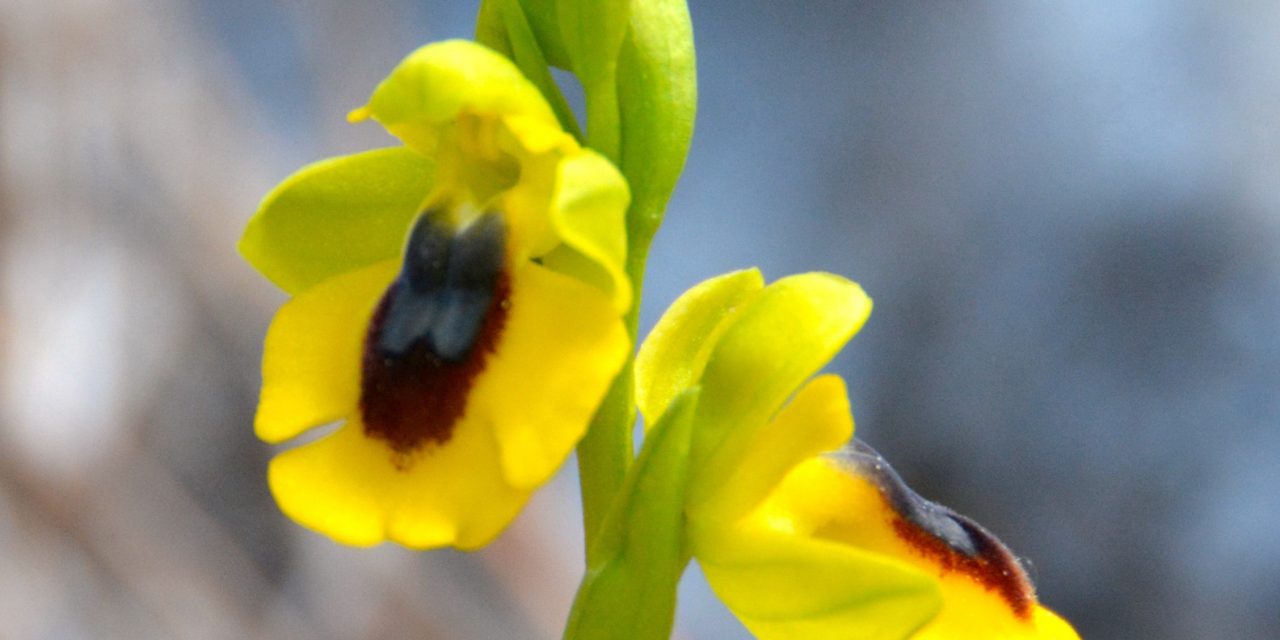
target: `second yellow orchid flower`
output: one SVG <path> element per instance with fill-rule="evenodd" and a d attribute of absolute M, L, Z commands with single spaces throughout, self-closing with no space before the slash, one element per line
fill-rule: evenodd
<path fill-rule="evenodd" d="M 674 303 L 642 347 L 637 360 L 638 398 L 647 418 L 656 418 L 683 389 L 700 388 L 693 430 L 686 511 L 689 547 L 719 597 L 759 638 L 1077 638 L 1070 626 L 1036 602 L 1029 580 L 1012 554 L 991 534 L 966 518 L 919 497 L 907 487 L 879 455 L 852 439 L 854 427 L 843 381 L 833 375 L 809 379 L 866 322 L 872 303 L 855 283 L 827 274 L 803 274 L 765 286 L 758 271 L 727 274 L 696 286 Z"/>

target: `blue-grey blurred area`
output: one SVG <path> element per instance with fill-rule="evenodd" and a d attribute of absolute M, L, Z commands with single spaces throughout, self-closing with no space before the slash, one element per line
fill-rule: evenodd
<path fill-rule="evenodd" d="M 831 367 L 848 378 L 861 437 L 880 449 L 919 492 L 978 519 L 1028 561 L 1044 601 L 1070 618 L 1087 638 L 1264 638 L 1280 636 L 1280 103 L 1280 8 L 1268 3 L 904 3 L 693 0 L 700 78 L 699 125 L 685 175 L 654 248 L 642 312 L 647 327 L 684 288 L 717 273 L 758 264 L 770 279 L 805 270 L 829 270 L 859 280 L 877 302 L 871 321 Z M 555 638 L 582 567 L 573 469 L 556 478 L 497 543 L 477 554 L 339 548 L 280 516 L 264 486 L 270 451 L 251 435 L 262 334 L 283 296 L 241 262 L 233 245 L 260 196 L 304 162 L 394 142 L 373 125 L 348 126 L 342 118 L 402 56 L 424 41 L 470 34 L 475 4 L 432 1 L 137 0 L 1 0 L 0 22 L 0 638 Z M 693 570 L 682 589 L 679 638 L 749 638 Z"/>

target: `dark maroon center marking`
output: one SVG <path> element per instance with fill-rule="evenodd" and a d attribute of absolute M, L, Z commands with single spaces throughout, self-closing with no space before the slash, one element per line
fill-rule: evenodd
<path fill-rule="evenodd" d="M 488 213 L 458 232 L 437 211 L 427 211 L 415 223 L 406 248 L 404 266 L 379 303 L 370 321 L 363 352 L 360 406 L 366 435 L 385 441 L 395 454 L 404 457 L 429 444 L 445 444 L 452 436 L 455 424 L 464 415 L 472 386 L 496 348 L 507 318 L 511 285 L 504 269 L 505 233 L 500 216 Z"/>
<path fill-rule="evenodd" d="M 1034 600 L 1034 588 L 1022 566 L 1004 544 L 976 522 L 943 506 L 923 498 L 910 489 L 879 453 L 858 439 L 836 456 L 844 467 L 874 483 L 895 512 L 893 527 L 896 533 L 921 555 L 934 561 L 946 572 L 959 572 L 967 575 L 990 591 L 998 593 L 1008 604 L 1016 617 L 1026 620 L 1030 617 Z"/>
<path fill-rule="evenodd" d="M 1034 599 L 1034 592 L 1024 570 L 1004 545 L 978 525 L 962 515 L 952 514 L 978 544 L 978 553 L 972 556 L 949 545 L 947 541 L 906 518 L 897 517 L 892 524 L 896 533 L 921 554 L 935 561 L 944 572 L 959 572 L 967 575 L 990 591 L 995 591 L 1007 602 L 1015 616 L 1024 620 L 1029 619 Z"/>

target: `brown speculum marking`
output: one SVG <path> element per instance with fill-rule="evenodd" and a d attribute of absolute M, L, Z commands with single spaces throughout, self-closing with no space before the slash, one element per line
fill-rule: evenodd
<path fill-rule="evenodd" d="M 1006 601 L 1015 616 L 1025 620 L 1029 619 L 1035 599 L 1033 585 L 1018 560 L 999 539 L 971 519 L 916 494 L 875 450 L 856 439 L 851 446 L 839 454 L 838 459 L 845 467 L 874 483 L 895 513 L 892 525 L 899 537 L 920 554 L 936 563 L 945 572 L 958 572 L 966 575 Z"/>
<path fill-rule="evenodd" d="M 444 444 L 451 438 L 457 421 L 464 415 L 470 391 L 494 351 L 505 324 L 509 302 L 509 278 L 505 268 L 505 229 L 500 215 L 488 212 L 460 230 L 448 223 L 440 211 L 428 210 L 416 220 L 406 247 L 403 268 L 374 310 L 366 336 L 362 364 L 360 408 L 366 435 L 384 441 L 401 460 L 429 444 Z"/>

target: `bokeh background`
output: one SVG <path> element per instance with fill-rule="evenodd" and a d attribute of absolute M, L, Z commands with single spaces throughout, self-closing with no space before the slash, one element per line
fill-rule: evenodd
<path fill-rule="evenodd" d="M 849 378 L 861 436 L 882 450 L 919 491 L 984 522 L 1029 562 L 1044 600 L 1071 618 L 1087 638 L 1280 638 L 1280 6 L 1263 2 L 966 3 L 736 0 L 693 0 L 701 87 L 699 122 L 687 170 L 654 249 L 643 310 L 646 327 L 688 285 L 725 270 L 758 264 L 770 277 L 819 268 L 860 280 L 877 302 L 871 322 L 831 367 Z M 7 639 L 144 638 L 555 638 L 582 568 L 572 464 L 496 544 L 476 554 L 340 548 L 280 517 L 264 486 L 269 450 L 251 434 L 262 334 L 282 296 L 238 259 L 232 247 L 259 196 L 307 161 L 391 143 L 375 125 L 348 126 L 342 118 L 403 55 L 427 40 L 469 35 L 475 6 L 441 0 L 0 0 L 0 636 Z M 692 569 L 683 587 L 678 633 L 681 638 L 749 638 Z"/>

